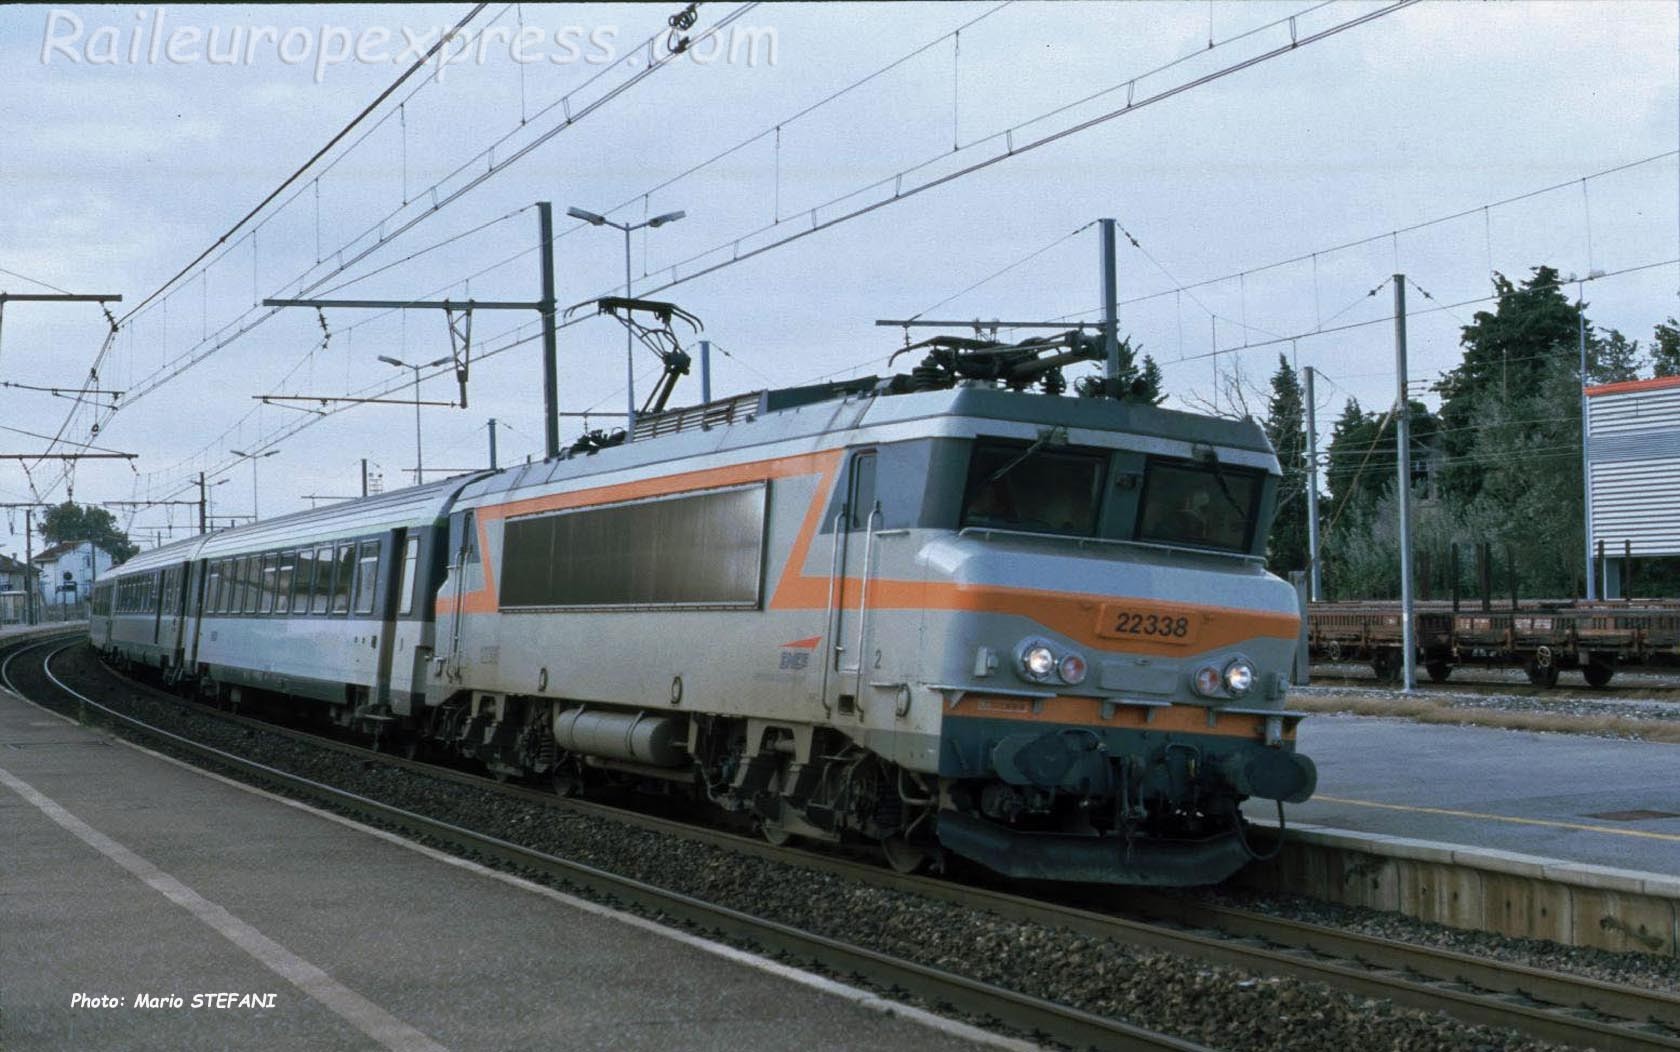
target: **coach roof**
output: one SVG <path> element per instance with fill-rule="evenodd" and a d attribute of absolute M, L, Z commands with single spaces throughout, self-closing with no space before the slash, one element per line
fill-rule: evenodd
<path fill-rule="evenodd" d="M 446 515 L 458 492 L 478 475 L 463 475 L 436 482 L 277 517 L 166 545 L 137 555 L 113 571 L 117 575 L 153 569 L 190 560 L 219 557 L 373 534 L 396 528 L 430 525 Z"/>

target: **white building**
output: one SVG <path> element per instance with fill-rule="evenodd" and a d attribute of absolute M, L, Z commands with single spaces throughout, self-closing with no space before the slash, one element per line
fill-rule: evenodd
<path fill-rule="evenodd" d="M 90 541 L 60 543 L 49 547 L 35 555 L 34 564 L 39 573 L 37 602 L 41 611 L 72 607 L 90 599 L 94 582 L 112 567 L 112 557 Z"/>
<path fill-rule="evenodd" d="M 1680 488 L 1674 484 L 1680 477 L 1680 376 L 1608 384 L 1587 388 L 1589 489 L 1591 504 L 1589 518 L 1594 556 L 1603 555 L 1604 598 L 1622 598 L 1626 558 L 1680 556 Z"/>
<path fill-rule="evenodd" d="M 29 576 L 28 568 L 19 560 L 0 554 L 0 625 L 23 623 L 27 617 L 26 599 Z"/>

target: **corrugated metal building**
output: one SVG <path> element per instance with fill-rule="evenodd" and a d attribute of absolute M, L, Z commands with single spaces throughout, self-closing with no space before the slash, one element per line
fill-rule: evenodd
<path fill-rule="evenodd" d="M 1589 418 L 1590 522 L 1593 549 L 1604 553 L 1604 597 L 1620 598 L 1624 557 L 1680 556 L 1680 376 L 1593 386 L 1586 389 Z"/>

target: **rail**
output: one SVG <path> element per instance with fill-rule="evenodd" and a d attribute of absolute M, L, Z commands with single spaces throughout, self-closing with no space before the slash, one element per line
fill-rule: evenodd
<path fill-rule="evenodd" d="M 766 952 L 788 954 L 842 974 L 861 975 L 872 983 L 1029 1033 L 1042 1034 L 1074 1047 L 1211 1052 L 1205 1046 L 829 938 L 496 838 L 305 778 L 195 741 L 116 711 L 65 684 L 52 670 L 52 659 L 76 642 L 59 647 L 43 660 L 43 673 L 56 690 L 105 719 L 291 793 L 482 858 L 490 858 L 542 876 L 587 889 L 591 894 L 754 944 Z M 8 667 L 18 652 L 46 645 L 37 641 L 8 656 L 0 671 L 0 682 L 13 689 Z"/>
<path fill-rule="evenodd" d="M 568 800 L 257 721 L 208 710 L 292 738 L 559 808 L 586 813 L 996 914 L 1260 972 L 1315 980 L 1343 990 L 1426 1010 L 1441 1010 L 1465 1022 L 1511 1028 L 1545 1041 L 1593 1047 L 1601 1052 L 1680 1052 L 1680 997 L 1448 950 L 1367 935 L 1169 895 L 1133 891 L 1126 896 L 1127 917 L 1107 907 L 1112 889 L 1070 889 L 1057 894 L 1097 903 L 1077 905 L 938 878 L 899 874 L 878 866 L 592 802 Z M 102 706 L 59 681 L 46 669 L 60 691 L 140 731 L 342 807 L 356 808 L 417 835 L 433 837 L 718 930 L 884 983 L 1077 1046 L 1195 1048 L 1187 1043 L 1133 1044 L 1120 1024 L 1060 1006 L 816 936 L 541 853 L 356 796 L 187 740 Z M 13 654 L 0 664 L 0 682 L 8 685 Z M 36 639 L 23 650 L 48 645 Z"/>

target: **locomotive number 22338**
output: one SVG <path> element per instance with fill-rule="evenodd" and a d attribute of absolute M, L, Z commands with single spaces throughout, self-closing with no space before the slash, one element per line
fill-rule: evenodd
<path fill-rule="evenodd" d="M 1105 604 L 1101 610 L 1096 631 L 1098 635 L 1109 638 L 1132 639 L 1143 639 L 1175 645 L 1187 645 L 1193 643 L 1198 631 L 1200 618 L 1188 612 L 1166 609 L 1143 610 L 1118 604 Z"/>

